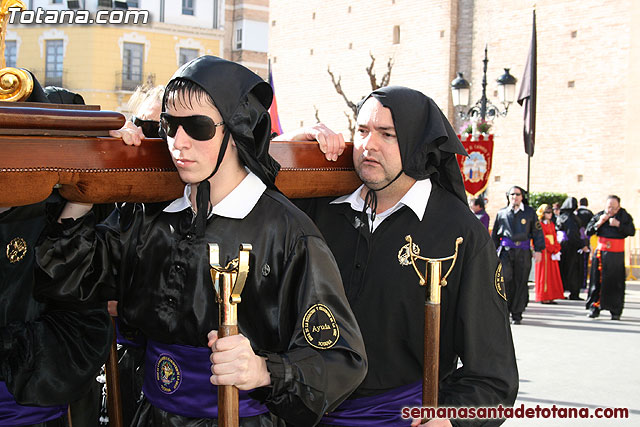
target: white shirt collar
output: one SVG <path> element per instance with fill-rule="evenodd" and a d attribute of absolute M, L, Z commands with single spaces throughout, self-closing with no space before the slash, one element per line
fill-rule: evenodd
<path fill-rule="evenodd" d="M 213 207 L 209 217 L 214 214 L 220 216 L 236 219 L 242 219 L 248 215 L 255 206 L 259 199 L 266 189 L 266 186 L 256 175 L 249 171 L 248 174 L 229 194 Z M 191 191 L 191 185 L 187 183 L 182 197 L 175 200 L 164 209 L 164 212 L 175 213 L 192 207 L 190 199 Z"/>
<path fill-rule="evenodd" d="M 520 211 L 524 211 L 524 203 L 520 203 L 519 207 L 516 209 L 512 209 L 514 208 L 510 206 L 510 208 L 514 213 L 514 214 L 519 212 Z"/>
<path fill-rule="evenodd" d="M 403 206 L 409 207 L 414 213 L 420 221 L 422 221 L 429 198 L 432 186 L 429 178 L 416 181 L 400 200 L 392 207 L 383 212 L 376 214 L 376 220 L 371 225 L 371 211 L 368 207 L 367 212 L 370 224 L 374 231 L 381 222 Z M 364 200 L 359 196 L 364 185 L 363 183 L 359 188 L 349 195 L 342 196 L 332 201 L 330 204 L 349 203 L 352 209 L 360 213 L 364 206 Z"/>

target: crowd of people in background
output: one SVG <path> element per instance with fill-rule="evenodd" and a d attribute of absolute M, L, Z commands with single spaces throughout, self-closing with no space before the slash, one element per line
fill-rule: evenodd
<path fill-rule="evenodd" d="M 498 254 L 501 259 L 506 288 L 513 324 L 521 324 L 522 314 L 528 302 L 528 291 L 527 284 L 531 266 L 531 250 L 533 246 L 535 265 L 535 301 L 544 304 L 557 304 L 556 300 L 585 300 L 579 293 L 586 289 L 587 300 L 586 305 L 590 318 L 598 318 L 602 309 L 610 310 L 612 320 L 619 320 L 624 304 L 625 274 L 624 257 L 624 239 L 635 234 L 633 219 L 620 205 L 620 197 L 613 195 L 608 195 L 605 209 L 595 215 L 588 207 L 588 198 L 567 197 L 562 203 L 540 204 L 535 211 L 537 220 L 532 218 L 533 207 L 529 207 L 525 190 L 515 185 L 507 193 L 508 205 L 497 213 L 491 232 Z M 485 210 L 485 199 L 481 196 L 469 199 L 469 206 L 479 220 L 489 229 L 489 216 Z M 592 248 L 591 237 L 595 235 L 596 246 Z M 592 268 L 589 272 L 590 256 Z"/>

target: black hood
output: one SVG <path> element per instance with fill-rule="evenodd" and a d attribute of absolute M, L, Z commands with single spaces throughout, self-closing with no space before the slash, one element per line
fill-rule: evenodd
<path fill-rule="evenodd" d="M 23 102 L 33 102 L 46 103 L 50 103 L 49 99 L 48 99 L 47 95 L 38 81 L 31 71 L 25 70 L 29 72 L 33 79 L 33 88 L 31 94 Z"/>
<path fill-rule="evenodd" d="M 77 104 L 84 105 L 85 103 L 83 98 L 79 93 L 72 92 L 67 89 L 59 87 L 53 86 L 46 86 L 43 90 L 46 95 L 49 102 L 57 104 Z"/>
<path fill-rule="evenodd" d="M 236 144 L 239 156 L 246 166 L 264 182 L 268 187 L 275 188 L 274 182 L 280 166 L 269 154 L 271 123 L 268 111 L 272 101 L 273 95 L 270 85 L 253 72 L 239 64 L 213 56 L 201 56 L 187 63 L 178 69 L 171 79 L 182 79 L 191 81 L 206 91 L 212 98 L 225 123 L 225 127 L 231 134 Z M 163 100 L 163 112 L 167 109 Z"/>
<path fill-rule="evenodd" d="M 373 97 L 391 111 L 399 146 L 404 173 L 417 180 L 422 180 L 428 178 L 467 203 L 467 199 L 461 174 L 455 154 L 468 155 L 447 119 L 434 101 L 420 92 L 409 88 L 397 86 L 389 86 L 375 90 L 358 104 L 358 112 L 368 97 Z"/>
<path fill-rule="evenodd" d="M 574 197 L 568 197 L 563 203 L 561 207 L 560 208 L 561 213 L 570 213 L 574 212 L 577 208 L 578 206 L 577 199 Z"/>

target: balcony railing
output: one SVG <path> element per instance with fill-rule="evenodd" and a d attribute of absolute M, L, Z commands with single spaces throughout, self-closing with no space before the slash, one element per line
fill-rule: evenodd
<path fill-rule="evenodd" d="M 155 86 L 155 73 L 141 74 L 116 72 L 116 82 L 115 91 L 133 91 L 139 86 Z"/>

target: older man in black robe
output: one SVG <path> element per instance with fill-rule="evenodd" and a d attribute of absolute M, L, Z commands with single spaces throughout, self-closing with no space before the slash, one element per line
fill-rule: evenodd
<path fill-rule="evenodd" d="M 301 200 L 297 202 L 314 220 L 324 235 L 338 263 L 348 297 L 362 331 L 369 360 L 368 374 L 356 391 L 335 412 L 324 417 L 322 424 L 340 426 L 388 426 L 409 425 L 411 420 L 401 420 L 401 407 L 421 406 L 421 381 L 423 370 L 423 354 L 425 289 L 419 286 L 417 275 L 401 250 L 406 245 L 405 236 L 412 235 L 415 250 L 423 257 L 445 257 L 453 253 L 457 236 L 463 238 L 457 262 L 442 292 L 439 387 L 439 406 L 484 406 L 513 405 L 517 391 L 518 377 L 500 265 L 488 232 L 468 208 L 461 175 L 454 155 L 466 154 L 454 131 L 434 101 L 417 91 L 404 87 L 393 86 L 377 89 L 360 103 L 353 155 L 355 168 L 364 184 L 353 193 L 336 199 Z M 467 425 L 462 419 L 442 420 L 430 420 L 427 426 Z M 282 135 L 282 139 L 308 138 L 319 132 L 315 129 L 290 135 Z M 487 420 L 483 425 L 498 425 L 501 420 Z"/>
<path fill-rule="evenodd" d="M 598 241 L 597 248 L 593 251 L 589 294 L 586 307 L 590 310 L 589 317 L 594 318 L 598 317 L 601 310 L 610 310 L 612 320 L 619 320 L 623 310 L 625 287 L 624 238 L 635 235 L 635 229 L 632 216 L 621 206 L 619 196 L 611 195 L 607 199 L 605 209 L 593 216 L 586 229 L 588 235 L 598 235 Z"/>

